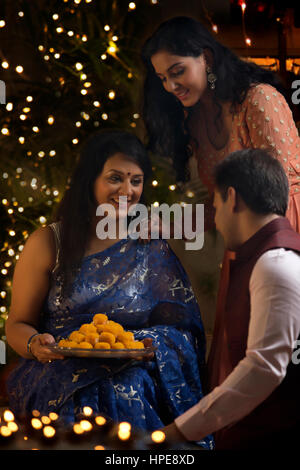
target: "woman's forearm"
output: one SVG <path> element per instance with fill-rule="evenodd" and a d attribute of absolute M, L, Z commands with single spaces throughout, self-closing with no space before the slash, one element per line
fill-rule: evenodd
<path fill-rule="evenodd" d="M 32 358 L 32 354 L 27 351 L 27 344 L 29 339 L 33 334 L 38 333 L 37 329 L 33 326 L 29 324 L 21 322 L 10 322 L 8 318 L 6 325 L 6 336 L 8 344 L 21 356 L 25 358 Z"/>

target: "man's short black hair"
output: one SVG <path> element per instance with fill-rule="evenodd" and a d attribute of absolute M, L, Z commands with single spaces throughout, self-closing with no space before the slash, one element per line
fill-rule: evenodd
<path fill-rule="evenodd" d="M 262 149 L 244 149 L 232 153 L 226 157 L 223 161 L 216 165 L 214 173 L 216 188 L 221 194 L 223 200 L 227 200 L 227 192 L 229 187 L 233 187 L 243 200 L 248 207 L 255 213 L 264 215 L 269 214 L 276 214 L 281 216 L 285 216 L 288 204 L 289 188 L 288 179 L 280 162 L 274 158 L 266 151 Z"/>

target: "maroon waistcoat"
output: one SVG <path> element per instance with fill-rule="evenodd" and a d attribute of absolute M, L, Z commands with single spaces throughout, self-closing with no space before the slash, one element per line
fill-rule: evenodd
<path fill-rule="evenodd" d="M 224 353 L 221 357 L 220 369 L 223 375 L 228 376 L 239 362 L 245 356 L 250 316 L 250 303 L 249 282 L 255 264 L 260 256 L 268 250 L 279 248 L 289 249 L 300 253 L 300 235 L 295 232 L 286 218 L 277 218 L 266 225 L 240 247 L 236 254 L 236 259 L 230 262 L 230 278 L 226 300 L 221 337 L 222 345 L 221 349 Z M 288 367 L 286 377 L 270 396 L 246 417 L 235 424 L 218 431 L 215 436 L 217 449 L 242 449 L 260 447 L 268 447 L 281 438 L 287 439 L 289 434 L 296 430 L 298 425 L 300 433 L 300 365 L 295 365 L 291 362 Z"/>

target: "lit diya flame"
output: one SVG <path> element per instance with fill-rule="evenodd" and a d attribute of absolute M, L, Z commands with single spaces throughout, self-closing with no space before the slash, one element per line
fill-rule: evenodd
<path fill-rule="evenodd" d="M 13 432 L 17 432 L 19 428 L 18 429 L 18 425 L 13 421 L 10 421 L 7 425 L 8 428 Z"/>
<path fill-rule="evenodd" d="M 31 420 L 31 424 L 33 428 L 37 430 L 37 429 L 41 429 L 43 425 L 40 419 L 36 418 L 32 418 Z"/>
<path fill-rule="evenodd" d="M 1 431 L 0 429 L 1 436 L 6 437 L 8 437 L 12 435 L 12 431 L 8 428 L 10 427 L 3 425 L 5 426 L 1 426 Z"/>
<path fill-rule="evenodd" d="M 100 426 L 102 426 L 106 423 L 106 419 L 102 416 L 97 416 L 95 419 L 95 423 Z"/>
<path fill-rule="evenodd" d="M 84 431 L 81 425 L 79 424 L 81 423 L 75 423 L 73 426 L 73 430 L 75 434 L 79 435 L 84 433 Z"/>
<path fill-rule="evenodd" d="M 14 414 L 9 410 L 5 410 L 3 414 L 3 419 L 7 422 L 14 421 Z"/>
<path fill-rule="evenodd" d="M 165 436 L 164 432 L 157 430 L 159 431 L 154 431 L 151 435 L 152 440 L 156 443 L 160 443 L 164 442 L 165 438 Z"/>
<path fill-rule="evenodd" d="M 93 427 L 91 423 L 87 420 L 81 420 L 80 423 L 81 428 L 82 426 L 83 431 L 88 432 L 86 431 L 91 431 L 92 427 Z"/>
<path fill-rule="evenodd" d="M 123 422 L 119 424 L 118 435 L 119 439 L 124 440 L 128 440 L 130 437 L 131 431 L 131 427 L 130 423 L 126 422 Z"/>
<path fill-rule="evenodd" d="M 91 407 L 87 406 L 86 406 L 84 407 L 83 408 L 83 414 L 86 416 L 91 416 L 93 413 L 93 409 Z"/>
<path fill-rule="evenodd" d="M 57 420 L 59 418 L 58 414 L 54 413 L 55 412 L 50 412 L 49 414 L 49 418 L 53 421 Z"/>
<path fill-rule="evenodd" d="M 47 425 L 51 423 L 51 419 L 47 416 L 43 416 L 40 418 L 43 424 Z"/>
<path fill-rule="evenodd" d="M 43 433 L 45 437 L 49 438 L 53 438 L 55 436 L 56 432 L 56 429 L 55 431 L 54 427 L 48 425 L 43 428 Z"/>

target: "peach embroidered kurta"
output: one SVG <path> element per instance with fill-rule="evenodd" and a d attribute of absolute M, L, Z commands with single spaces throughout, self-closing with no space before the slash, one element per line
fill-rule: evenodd
<path fill-rule="evenodd" d="M 191 132 L 199 144 L 196 154 L 198 166 L 198 174 L 203 183 L 208 188 L 209 194 L 213 193 L 214 186 L 213 177 L 213 167 L 231 152 L 247 148 L 260 148 L 265 149 L 281 162 L 289 181 L 290 195 L 287 216 L 295 230 L 300 233 L 300 139 L 293 118 L 292 113 L 284 97 L 273 86 L 266 84 L 258 84 L 249 89 L 245 99 L 236 113 L 232 115 L 232 120 L 229 139 L 225 147 L 220 150 L 215 149 L 208 139 L 204 123 L 191 127 Z M 225 298 L 227 289 L 229 269 L 229 261 L 233 254 L 227 251 L 224 256 L 219 287 L 214 334 L 209 360 L 210 378 L 210 385 L 212 389 L 218 382 L 218 378 L 214 376 L 215 365 L 219 360 L 218 344 L 220 344 L 219 332 L 223 319 L 223 302 Z M 209 203 L 205 211 L 206 221 L 206 227 L 211 227 L 213 219 L 213 210 Z"/>
<path fill-rule="evenodd" d="M 232 117 L 232 125 L 229 138 L 226 146 L 220 150 L 216 150 L 209 141 L 206 132 L 202 130 L 198 136 L 199 127 L 191 130 L 199 145 L 196 154 L 198 165 L 198 175 L 211 194 L 213 191 L 213 167 L 231 152 L 247 148 L 264 148 L 282 163 L 289 181 L 290 189 L 290 201 L 287 215 L 294 229 L 300 232 L 300 139 L 293 118 L 292 113 L 285 99 L 275 88 L 267 84 L 259 84 L 250 88 L 245 99 L 240 108 Z"/>

